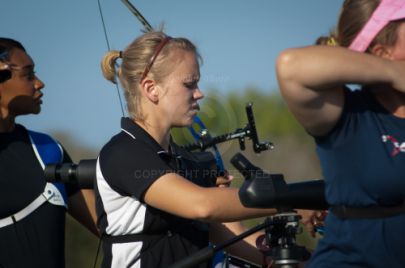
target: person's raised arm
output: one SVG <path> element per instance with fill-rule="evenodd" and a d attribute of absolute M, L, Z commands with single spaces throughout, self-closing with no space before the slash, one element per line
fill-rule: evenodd
<path fill-rule="evenodd" d="M 314 46 L 286 50 L 281 53 L 277 61 L 277 76 L 281 92 L 291 111 L 303 127 L 313 135 L 323 135 L 329 132 L 335 125 L 339 119 L 344 105 L 344 99 L 343 88 L 345 84 L 389 84 L 401 90 L 405 87 L 405 78 L 402 70 L 405 64 L 369 54 L 354 52 L 342 47 Z"/>

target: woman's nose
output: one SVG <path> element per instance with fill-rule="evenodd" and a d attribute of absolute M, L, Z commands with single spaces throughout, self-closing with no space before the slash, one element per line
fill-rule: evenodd
<path fill-rule="evenodd" d="M 45 87 L 45 84 L 37 77 L 36 76 L 35 85 L 34 83 L 35 89 L 40 90 Z"/>
<path fill-rule="evenodd" d="M 196 99 L 200 99 L 204 98 L 204 95 L 200 89 L 201 88 L 197 88 L 194 93 L 194 98 Z"/>

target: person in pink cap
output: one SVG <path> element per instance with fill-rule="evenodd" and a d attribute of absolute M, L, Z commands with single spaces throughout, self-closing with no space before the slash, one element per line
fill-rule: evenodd
<path fill-rule="evenodd" d="M 277 75 L 282 95 L 290 109 L 300 123 L 315 140 L 326 184 L 326 199 L 331 206 L 325 222 L 325 235 L 320 241 L 307 267 L 313 268 L 346 267 L 405 267 L 405 207 L 404 203 L 405 195 L 405 0 L 345 0 L 341 11 L 336 30 L 327 41 L 318 42 L 326 45 L 309 46 L 301 48 L 287 49 L 280 54 L 277 63 Z M 360 85 L 355 91 L 353 85 Z"/>

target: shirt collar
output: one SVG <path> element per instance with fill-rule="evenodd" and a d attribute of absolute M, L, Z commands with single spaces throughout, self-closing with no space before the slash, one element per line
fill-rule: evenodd
<path fill-rule="evenodd" d="M 123 117 L 121 120 L 121 127 L 123 131 L 134 139 L 138 139 L 154 149 L 153 150 L 158 154 L 161 155 L 171 156 L 171 153 L 163 149 L 150 134 L 141 127 L 135 122 L 131 119 L 127 117 Z M 172 147 L 172 141 L 170 146 Z"/>

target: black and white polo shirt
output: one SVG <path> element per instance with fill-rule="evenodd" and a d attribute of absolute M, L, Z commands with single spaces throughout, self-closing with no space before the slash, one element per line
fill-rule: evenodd
<path fill-rule="evenodd" d="M 97 163 L 96 207 L 99 227 L 104 237 L 103 242 L 104 259 L 102 267 L 115 267 L 119 268 L 126 267 L 166 267 L 170 264 L 180 260 L 208 245 L 208 234 L 206 225 L 172 215 L 147 205 L 143 199 L 144 194 L 150 185 L 166 173 L 178 171 L 179 164 L 175 156 L 166 151 L 144 130 L 129 118 L 123 118 L 121 122 L 122 131 L 111 139 L 101 150 Z M 205 263 L 202 267 L 210 267 Z"/>

